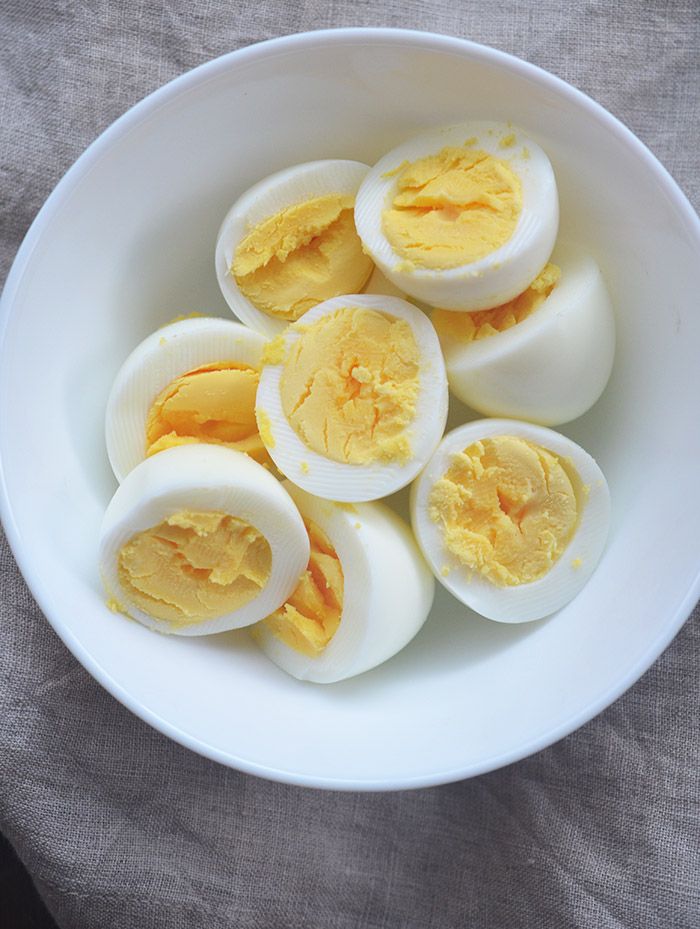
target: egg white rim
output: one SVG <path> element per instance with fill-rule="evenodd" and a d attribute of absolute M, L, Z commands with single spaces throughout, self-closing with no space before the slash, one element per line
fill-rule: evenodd
<path fill-rule="evenodd" d="M 154 631 L 186 636 L 205 635 L 250 625 L 277 609 L 292 592 L 307 564 L 309 556 L 309 539 L 296 506 L 287 492 L 267 470 L 244 454 L 228 448 L 199 444 L 170 448 L 144 461 L 133 470 L 119 487 L 107 508 L 100 532 L 98 560 L 106 589 L 128 615 Z M 134 535 L 157 525 L 181 510 L 225 511 L 253 526 L 265 537 L 271 549 L 271 568 L 268 580 L 258 594 L 235 611 L 215 618 L 181 626 L 154 617 L 134 605 L 121 584 L 116 566 L 119 551 Z"/>
<path fill-rule="evenodd" d="M 406 141 L 385 155 L 372 167 L 357 193 L 355 212 L 356 227 L 366 249 L 386 277 L 399 288 L 430 305 L 448 309 L 474 311 L 505 302 L 522 292 L 545 264 L 555 244 L 559 218 L 558 194 L 551 162 L 541 147 L 519 127 L 479 120 L 434 129 Z M 396 189 L 396 175 L 391 173 L 405 161 L 414 162 L 447 146 L 460 146 L 472 136 L 478 140 L 472 145 L 512 165 L 521 182 L 522 194 L 522 209 L 513 234 L 503 245 L 476 261 L 448 269 L 424 269 L 397 255 L 383 232 L 382 215 Z M 500 139 L 511 133 L 517 138 L 513 146 L 504 148 L 499 145 Z M 470 284 L 471 294 L 460 293 L 466 281 Z M 528 148 L 527 159 L 518 153 Z"/>
<path fill-rule="evenodd" d="M 276 337 L 290 324 L 289 320 L 277 319 L 261 311 L 242 293 L 230 271 L 237 246 L 250 230 L 271 216 L 293 205 L 317 197 L 336 193 L 355 196 L 369 169 L 368 165 L 356 161 L 340 159 L 325 159 L 291 166 L 262 179 L 242 194 L 230 208 L 219 229 L 215 252 L 215 268 L 220 289 L 231 310 L 241 321 L 269 339 Z"/>
<path fill-rule="evenodd" d="M 415 478 L 437 446 L 444 431 L 448 405 L 448 388 L 444 361 L 435 330 L 427 316 L 409 302 L 394 297 L 359 294 L 333 298 L 314 307 L 300 320 L 286 329 L 283 335 L 286 356 L 294 342 L 300 338 L 306 326 L 341 309 L 361 308 L 375 310 L 408 322 L 413 331 L 419 351 L 419 390 L 413 422 L 407 429 L 413 457 L 408 462 L 374 462 L 367 464 L 349 464 L 327 458 L 306 446 L 289 423 L 283 411 L 280 390 L 284 362 L 264 365 L 260 378 L 256 406 L 259 428 L 261 414 L 266 415 L 274 444 L 267 444 L 268 424 L 263 424 L 260 430 L 270 456 L 283 474 L 303 489 L 317 496 L 352 503 L 379 499 L 403 487 Z M 421 430 L 421 423 L 427 423 L 427 428 Z"/>
<path fill-rule="evenodd" d="M 435 454 L 411 489 L 411 521 L 415 537 L 436 578 L 459 600 L 484 617 L 498 622 L 513 623 L 527 622 L 548 616 L 572 600 L 592 576 L 605 549 L 610 519 L 610 495 L 604 475 L 592 456 L 571 440 L 553 430 L 527 422 L 507 419 L 487 419 L 470 422 L 446 434 Z M 454 455 L 478 440 L 499 435 L 515 436 L 534 442 L 563 459 L 570 459 L 582 486 L 589 487 L 588 494 L 581 492 L 582 488 L 575 486 L 579 515 L 577 527 L 571 540 L 547 574 L 533 582 L 516 586 L 496 586 L 474 572 L 469 572 L 445 547 L 439 525 L 430 519 L 428 499 L 433 486 L 446 472 Z M 580 565 L 573 565 L 580 558 Z"/>
<path fill-rule="evenodd" d="M 236 322 L 214 317 L 198 317 L 178 321 L 165 326 L 148 336 L 129 355 L 118 372 L 108 398 L 105 417 L 105 435 L 108 457 L 115 476 L 119 482 L 146 456 L 146 424 L 149 411 L 159 394 L 176 378 L 199 367 L 216 362 L 235 362 L 260 370 L 265 337 Z"/>

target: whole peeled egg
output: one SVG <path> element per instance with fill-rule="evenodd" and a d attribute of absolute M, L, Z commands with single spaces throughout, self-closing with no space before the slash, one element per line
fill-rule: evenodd
<path fill-rule="evenodd" d="M 506 304 L 479 312 L 471 313 L 434 310 L 431 316 L 443 349 L 451 392 L 471 408 L 485 415 L 522 418 L 544 425 L 556 425 L 570 421 L 586 412 L 599 398 L 611 374 L 615 349 L 615 324 L 612 303 L 604 280 L 596 261 L 579 246 L 561 241 L 556 245 L 551 261 L 525 291 Z"/>
<path fill-rule="evenodd" d="M 114 608 L 154 630 L 188 636 L 215 633 L 253 624 L 277 609 L 293 591 L 309 559 L 309 539 L 301 517 L 289 494 L 265 468 L 241 452 L 204 443 L 174 447 L 140 463 L 126 476 L 107 507 L 100 532 L 99 567 Z"/>
<path fill-rule="evenodd" d="M 475 121 L 427 132 L 404 143 L 381 158 L 368 173 L 358 191 L 355 209 L 356 226 L 366 250 L 386 277 L 404 293 L 431 306 L 455 310 L 479 310 L 506 302 L 524 290 L 547 262 L 555 242 L 559 217 L 557 187 L 551 163 L 539 145 L 521 130 L 502 123 Z"/>
<path fill-rule="evenodd" d="M 360 503 L 350 506 L 314 497 L 287 481 L 284 485 L 299 509 L 309 533 L 311 549 L 309 565 L 294 593 L 283 606 L 250 630 L 256 642 L 275 664 L 298 679 L 326 683 L 338 681 L 361 673 L 380 664 L 401 650 L 421 628 L 430 611 L 434 594 L 434 580 L 406 524 L 384 502 Z"/>
<path fill-rule="evenodd" d="M 364 252 L 355 227 L 354 208 L 356 193 L 368 170 L 368 165 L 348 160 L 322 160 L 292 166 L 261 180 L 239 197 L 230 209 L 220 228 L 215 253 L 215 267 L 220 289 L 233 313 L 244 323 L 268 338 L 273 338 L 318 303 L 341 294 L 359 292 L 366 284 L 374 269 L 372 261 Z"/>
<path fill-rule="evenodd" d="M 411 519 L 415 537 L 437 579 L 460 601 L 484 617 L 501 622 L 518 623 L 542 618 L 563 607 L 585 586 L 595 570 L 606 544 L 610 518 L 610 498 L 606 479 L 594 459 L 572 440 L 550 429 L 530 423 L 503 419 L 485 419 L 468 423 L 447 434 L 411 490 Z"/>

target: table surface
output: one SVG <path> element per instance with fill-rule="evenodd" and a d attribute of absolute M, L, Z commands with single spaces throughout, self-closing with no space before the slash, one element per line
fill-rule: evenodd
<path fill-rule="evenodd" d="M 439 788 L 374 795 L 319 792 L 259 781 L 198 757 L 147 727 L 100 689 L 58 640 L 29 594 L 3 537 L 0 546 L 0 823 L 57 923 L 64 927 L 314 927 L 514 927 L 693 927 L 700 925 L 700 743 L 697 714 L 700 703 L 700 640 L 697 610 L 668 650 L 633 688 L 598 718 L 544 752 L 492 774 Z M 248 43 L 305 29 L 355 25 L 424 28 L 484 42 L 543 66 L 588 93 L 626 123 L 665 164 L 697 208 L 700 203 L 700 11 L 695 0 L 561 4 L 552 0 L 506 0 L 499 4 L 385 0 L 381 2 L 183 2 L 0 1 L 0 280 L 4 280 L 22 236 L 54 184 L 86 146 L 124 110 L 162 83 L 205 60 Z"/>

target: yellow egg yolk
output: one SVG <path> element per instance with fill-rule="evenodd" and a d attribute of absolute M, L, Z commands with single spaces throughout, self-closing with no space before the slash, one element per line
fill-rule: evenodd
<path fill-rule="evenodd" d="M 239 609 L 255 597 L 265 586 L 270 576 L 272 555 L 269 543 L 256 528 L 233 516 L 220 512 L 180 511 L 156 526 L 136 534 L 121 548 L 118 558 L 118 573 L 122 588 L 131 603 L 150 615 L 179 627 L 219 617 Z"/>
<path fill-rule="evenodd" d="M 445 547 L 467 569 L 500 586 L 513 586 L 532 582 L 545 575 L 561 555 L 573 536 L 578 522 L 578 505 L 574 485 L 579 481 L 571 465 L 540 446 L 520 438 L 506 435 L 483 439 L 456 455 L 451 466 L 433 487 L 429 499 L 429 516 L 441 526 Z"/>
<path fill-rule="evenodd" d="M 174 446 L 201 442 L 226 446 L 245 453 L 260 463 L 270 465 L 270 460 L 258 431 L 255 415 L 255 399 L 260 373 L 254 368 L 223 362 L 218 362 L 190 371 L 175 379 L 159 394 L 148 413 L 146 425 L 146 457 Z"/>
<path fill-rule="evenodd" d="M 309 537 L 311 550 L 308 566 L 295 590 L 285 604 L 263 621 L 269 630 L 291 648 L 311 657 L 317 656 L 324 650 L 338 629 L 343 609 L 344 579 L 341 563 L 331 542 L 315 523 L 310 520 L 304 520 Z"/>
<path fill-rule="evenodd" d="M 286 320 L 296 320 L 312 307 L 328 298 L 360 291 L 373 271 L 373 262 L 364 254 L 354 221 L 354 197 L 330 194 L 296 204 L 267 219 L 253 228 L 237 247 L 231 269 L 240 291 L 258 309 L 274 317 Z"/>
<path fill-rule="evenodd" d="M 289 423 L 306 446 L 324 456 L 343 463 L 364 464 L 376 461 L 406 461 L 412 455 L 406 429 L 414 418 L 419 388 L 419 351 L 412 329 L 406 321 L 364 308 L 345 308 L 323 317 L 307 327 L 293 344 L 284 363 L 280 386 L 281 404 Z"/>
<path fill-rule="evenodd" d="M 526 290 L 516 297 L 506 303 L 493 308 L 475 312 L 455 312 L 439 309 L 433 311 L 431 318 L 440 339 L 467 343 L 490 337 L 511 328 L 524 320 L 542 305 L 557 284 L 561 273 L 559 267 L 549 262 Z"/>
<path fill-rule="evenodd" d="M 391 203 L 382 215 L 383 231 L 394 252 L 410 264 L 427 269 L 449 269 L 472 263 L 495 251 L 507 242 L 515 230 L 522 208 L 521 181 L 506 162 L 482 151 L 464 147 L 446 147 L 438 153 L 401 166 L 397 173 L 397 187 Z"/>

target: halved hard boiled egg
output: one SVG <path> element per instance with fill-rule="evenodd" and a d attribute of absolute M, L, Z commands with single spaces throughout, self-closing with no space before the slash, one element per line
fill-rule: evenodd
<path fill-rule="evenodd" d="M 309 560 L 309 540 L 302 518 L 288 493 L 266 469 L 239 451 L 197 443 L 173 448 L 140 463 L 122 482 L 107 508 L 100 533 L 99 566 L 114 607 L 156 631 L 190 636 L 214 633 L 250 625 L 275 611 L 293 592 Z"/>
<path fill-rule="evenodd" d="M 434 580 L 406 524 L 383 503 L 360 503 L 348 506 L 315 497 L 288 482 L 284 484 L 304 519 L 310 537 L 311 553 L 307 569 L 295 591 L 283 606 L 252 628 L 251 633 L 266 655 L 280 667 L 298 679 L 324 683 L 330 683 L 356 675 L 376 666 L 395 654 L 413 638 L 427 618 L 434 597 Z"/>
<path fill-rule="evenodd" d="M 436 577 L 455 597 L 484 617 L 501 622 L 516 623 L 543 618 L 565 605 L 582 589 L 594 571 L 604 549 L 610 520 L 610 499 L 606 480 L 594 459 L 573 441 L 547 428 L 515 420 L 489 419 L 471 422 L 448 433 L 411 490 L 411 519 L 415 536 Z"/>
<path fill-rule="evenodd" d="M 388 279 L 403 292 L 430 305 L 455 310 L 479 310 L 506 302 L 521 293 L 543 268 L 553 249 L 558 227 L 558 196 L 554 174 L 548 157 L 538 145 L 522 131 L 501 123 L 475 121 L 432 131 L 407 141 L 384 156 L 368 173 L 356 195 L 355 224 L 367 252 Z"/>
<path fill-rule="evenodd" d="M 116 477 L 120 481 L 145 458 L 173 446 L 201 442 L 222 445 L 244 452 L 262 464 L 270 462 L 258 432 L 254 410 L 263 350 L 266 341 L 261 335 L 231 320 L 201 317 L 181 320 L 159 329 L 138 345 L 123 364 L 113 384 L 106 409 L 106 440 L 108 455 Z"/>
<path fill-rule="evenodd" d="M 532 284 L 513 300 L 501 306 L 475 313 L 434 310 L 431 316 L 443 349 L 450 388 L 457 397 L 476 411 L 487 415 L 523 418 L 540 424 L 555 425 L 569 421 L 583 414 L 596 402 L 606 385 L 612 369 L 615 347 L 615 326 L 612 305 L 603 277 L 594 259 L 573 244 L 558 242 L 551 260 Z"/>
<path fill-rule="evenodd" d="M 215 264 L 219 285 L 230 308 L 240 320 L 269 338 L 276 337 L 289 323 L 298 319 L 312 307 L 332 297 L 361 290 L 372 273 L 373 263 L 363 250 L 354 223 L 355 195 L 369 168 L 360 162 L 344 160 L 323 160 L 293 166 L 267 177 L 252 187 L 235 202 L 222 223 L 216 247 Z"/>
<path fill-rule="evenodd" d="M 255 407 L 261 436 L 278 469 L 302 489 L 324 498 L 348 502 L 375 500 L 405 486 L 416 476 L 435 449 L 443 433 L 447 412 L 447 383 L 441 349 L 431 322 L 418 308 L 396 297 L 364 295 L 345 295 L 316 306 L 267 348 Z"/>

